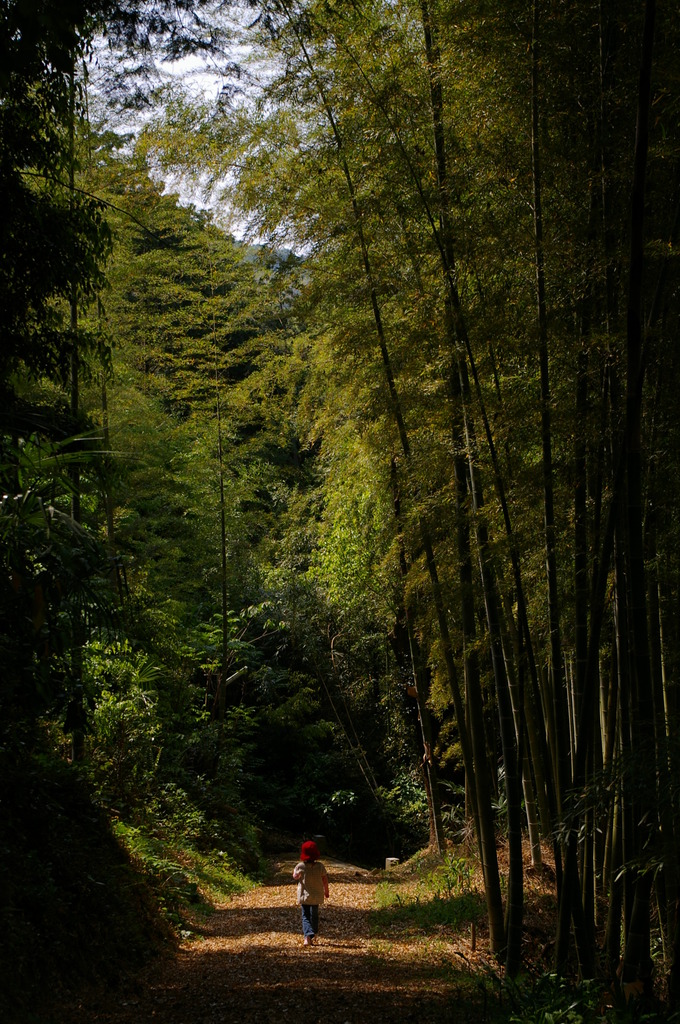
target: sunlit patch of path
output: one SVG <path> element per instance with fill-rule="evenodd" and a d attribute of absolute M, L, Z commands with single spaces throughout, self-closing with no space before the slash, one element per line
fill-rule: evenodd
<path fill-rule="evenodd" d="M 165 1024 L 214 1024 L 235 1021 L 273 1022 L 304 1019 L 305 1024 L 394 1024 L 427 1019 L 453 1023 L 482 1018 L 461 996 L 460 980 L 453 971 L 436 970 L 446 963 L 455 968 L 455 949 L 437 942 L 429 946 L 400 935 L 370 936 L 369 912 L 374 903 L 376 879 L 368 872 L 325 857 L 330 882 L 330 900 L 322 907 L 320 933 L 314 946 L 304 948 L 292 874 L 295 859 L 280 858 L 271 881 L 220 906 L 198 930 L 198 938 L 184 944 L 173 960 L 150 969 L 135 991 L 107 1001 L 107 1005 L 73 1008 L 72 1024 L 139 1024 L 161 1021 Z"/>

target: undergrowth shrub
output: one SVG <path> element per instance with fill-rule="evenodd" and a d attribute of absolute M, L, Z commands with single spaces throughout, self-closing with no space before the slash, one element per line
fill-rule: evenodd
<path fill-rule="evenodd" d="M 576 984 L 554 974 L 546 974 L 537 979 L 523 979 L 518 982 L 507 982 L 505 990 L 509 998 L 511 1010 L 507 1020 L 512 1024 L 680 1024 L 680 1012 L 670 1013 L 643 997 L 626 1000 L 622 994 L 604 988 L 600 980 L 589 980 Z"/>
<path fill-rule="evenodd" d="M 114 823 L 115 833 L 141 871 L 149 880 L 162 911 L 174 927 L 185 933 L 190 930 L 186 911 L 188 907 L 219 900 L 252 887 L 253 882 L 238 869 L 225 851 L 219 850 L 204 853 L 192 847 L 190 843 L 176 836 L 174 842 L 170 843 L 141 829 L 119 821 Z"/>
<path fill-rule="evenodd" d="M 417 770 L 406 770 L 397 774 L 389 788 L 381 787 L 379 791 L 382 807 L 382 813 L 389 822 L 393 848 L 401 856 L 403 852 L 422 846 L 427 841 L 428 829 L 428 810 L 426 796 Z"/>
<path fill-rule="evenodd" d="M 478 920 L 484 913 L 484 898 L 472 887 L 472 869 L 465 858 L 448 855 L 441 865 L 428 872 L 411 888 L 405 888 L 391 882 L 381 882 L 376 889 L 376 908 L 373 913 L 376 930 L 393 924 L 422 929 L 444 925 L 456 931 Z"/>
<path fill-rule="evenodd" d="M 229 709 L 222 728 L 194 698 L 193 690 L 187 688 L 184 702 L 171 699 L 168 671 L 131 647 L 129 641 L 92 641 L 85 651 L 86 687 L 91 705 L 87 758 L 84 767 L 97 800 L 111 817 L 150 841 L 172 847 L 190 847 L 196 854 L 224 850 L 232 859 L 239 858 L 242 871 L 257 872 L 259 865 L 259 839 L 256 825 L 243 793 L 244 768 L 248 763 L 254 715 L 246 708 Z"/>

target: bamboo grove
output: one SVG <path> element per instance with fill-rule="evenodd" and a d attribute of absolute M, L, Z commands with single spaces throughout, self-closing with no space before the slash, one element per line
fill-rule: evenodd
<path fill-rule="evenodd" d="M 652 919 L 670 965 L 678 945 L 678 574 L 677 514 L 678 146 L 677 14 L 668 5 L 548 0 L 521 2 L 284 0 L 251 5 L 244 32 L 252 55 L 245 92 L 201 107 L 174 96 L 146 142 L 166 168 L 199 171 L 253 235 L 303 255 L 307 273 L 298 297 L 324 382 L 316 418 L 318 436 L 329 451 L 342 437 L 350 453 L 335 466 L 339 478 L 351 479 L 360 450 L 374 465 L 373 501 L 390 507 L 389 538 L 379 556 L 391 566 L 393 651 L 418 694 L 433 842 L 442 842 L 433 728 L 453 711 L 458 755 L 484 872 L 491 945 L 514 974 L 521 964 L 525 828 L 534 864 L 541 861 L 541 841 L 553 844 L 559 912 L 554 961 L 564 971 L 574 948 L 584 977 L 623 963 L 624 981 L 650 977 Z M 502 892 L 496 848 L 499 777 L 510 853 L 507 893 Z M 676 954 L 671 987 L 679 984 Z"/>
<path fill-rule="evenodd" d="M 514 977 L 522 967 L 525 872 L 550 850 L 555 864 L 555 969 L 646 984 L 661 961 L 673 1004 L 680 1003 L 680 807 L 677 674 L 680 669 L 678 258 L 680 192 L 679 15 L 671 5 L 629 0 L 272 0 L 97 3 L 33 11 L 11 3 L 2 10 L 6 69 L 0 73 L 1 168 L 7 204 L 0 283 L 4 319 L 0 372 L 3 466 L 3 750 L 18 749 L 57 685 L 82 724 L 82 621 L 110 567 L 86 530 L 127 543 L 162 628 L 148 630 L 157 649 L 177 647 L 174 679 L 182 700 L 196 698 L 189 662 L 212 683 L 247 657 L 228 637 L 236 596 L 266 622 L 260 651 L 242 641 L 263 694 L 257 715 L 240 707 L 244 759 L 255 720 L 270 722 L 270 745 L 308 746 L 316 689 L 351 675 L 350 645 L 378 648 L 416 707 L 432 847 L 444 849 L 444 787 L 461 782 L 461 812 L 472 825 L 483 873 L 491 949 Z M 168 59 L 206 53 L 227 67 L 228 85 L 212 103 L 174 86 L 165 90 L 127 162 L 84 124 L 88 95 L 78 67 L 98 29 L 135 56 L 139 73 L 163 43 Z M 124 380 L 111 390 L 111 418 L 133 465 L 104 480 L 106 527 L 82 456 L 88 359 L 109 383 L 112 339 Z M 37 379 L 60 388 L 51 440 L 79 432 L 77 455 L 66 445 L 67 472 L 58 481 L 28 435 L 43 430 L 46 410 L 25 398 Z M 148 177 L 149 167 L 205 186 L 216 215 L 181 212 Z M 187 466 L 164 509 L 164 555 L 139 525 L 163 504 L 156 492 L 169 485 L 172 443 Z M 50 606 L 67 656 L 55 684 L 35 647 Z M 381 792 L 358 734 L 348 741 L 372 797 Z M 162 588 L 192 623 L 192 634 L 158 609 Z M 92 53 L 112 100 L 118 86 L 102 45 Z M 194 725 L 207 749 L 212 723 L 202 708 Z M 24 530 L 42 532 L 47 522 L 48 546 L 24 543 Z M 229 216 L 245 238 L 238 244 L 217 226 Z M 274 720 L 281 693 L 300 716 Z M 304 622 L 296 645 L 275 623 Z M 507 883 L 497 857 L 501 832 L 509 852 Z M 218 495 L 222 518 L 218 544 L 209 515 Z M 228 801 L 248 803 L 233 772 Z M 140 430 L 127 412 L 145 395 Z M 223 755 L 224 687 L 215 766 Z M 12 561 L 13 549 L 29 552 L 20 575 Z M 107 382 L 96 413 L 108 425 Z M 208 673 L 195 652 L 215 648 Z M 144 491 L 145 508 L 133 510 L 134 490 Z M 49 572 L 52 591 L 30 586 Z M 154 472 L 141 484 L 151 448 Z"/>

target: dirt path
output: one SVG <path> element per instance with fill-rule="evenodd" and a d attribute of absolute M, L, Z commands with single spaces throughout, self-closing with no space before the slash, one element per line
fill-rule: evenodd
<path fill-rule="evenodd" d="M 369 935 L 369 912 L 375 896 L 376 877 L 353 866 L 324 858 L 330 881 L 330 898 L 321 911 L 320 933 L 313 947 L 304 947 L 291 873 L 296 859 L 284 857 L 275 862 L 275 872 L 270 881 L 220 907 L 198 930 L 200 938 L 184 944 L 173 959 L 154 966 L 137 982 L 135 991 L 114 993 L 91 1004 L 69 1007 L 69 1024 L 227 1024 L 234 1022 L 328 1024 L 401 1024 L 408 1021 L 467 1022 L 484 1020 L 483 1005 L 471 1006 L 469 999 L 474 986 L 444 967 L 460 969 L 466 949 L 452 945 L 445 937 L 426 941 L 394 931 L 381 936 Z"/>

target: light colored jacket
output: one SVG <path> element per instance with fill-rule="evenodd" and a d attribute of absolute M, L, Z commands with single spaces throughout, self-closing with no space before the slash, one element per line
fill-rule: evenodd
<path fill-rule="evenodd" d="M 296 866 L 293 872 L 293 878 L 298 881 L 297 892 L 297 904 L 323 904 L 325 895 L 328 890 L 328 880 L 325 867 L 321 861 L 308 862 L 300 861 Z"/>

